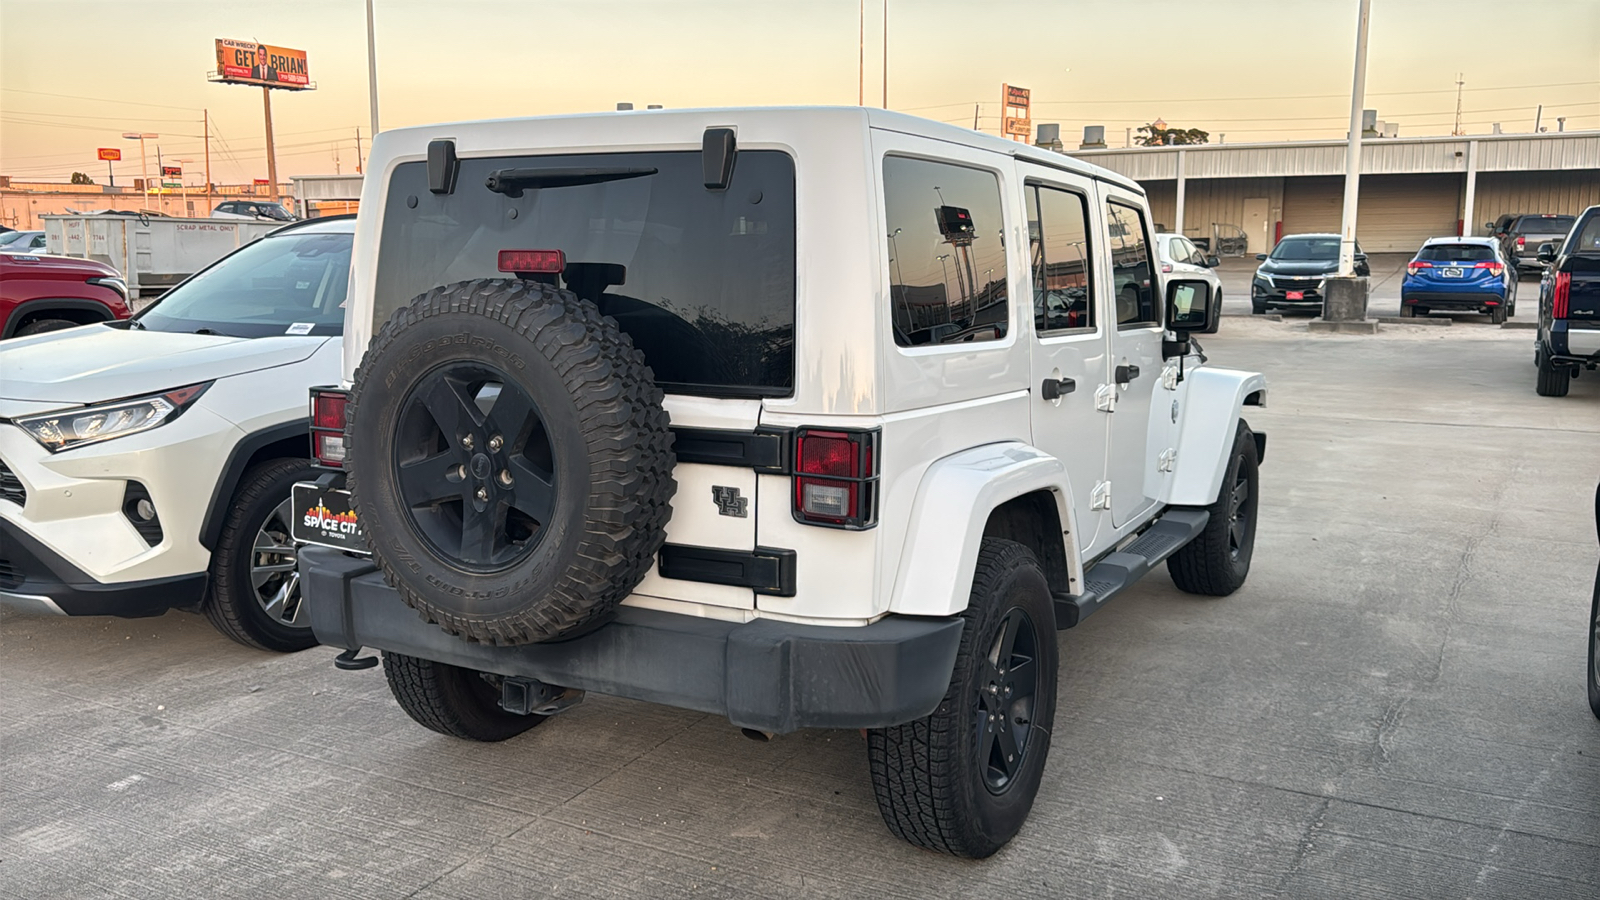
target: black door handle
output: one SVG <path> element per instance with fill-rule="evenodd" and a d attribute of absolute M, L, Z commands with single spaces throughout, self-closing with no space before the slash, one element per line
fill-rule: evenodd
<path fill-rule="evenodd" d="M 1140 368 L 1136 365 L 1118 365 L 1115 370 L 1115 379 L 1117 383 L 1122 384 L 1129 383 L 1140 376 Z"/>
<path fill-rule="evenodd" d="M 1075 392 L 1075 380 L 1071 378 L 1063 378 L 1057 379 L 1045 378 L 1041 387 L 1041 397 L 1047 401 L 1054 401 L 1069 393 Z"/>

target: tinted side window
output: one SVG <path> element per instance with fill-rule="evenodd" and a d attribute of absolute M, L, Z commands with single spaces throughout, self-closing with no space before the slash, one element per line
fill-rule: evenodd
<path fill-rule="evenodd" d="M 885 157 L 884 166 L 893 325 L 897 346 L 918 346 L 994 340 L 1004 337 L 1008 321 L 1007 274 L 998 178 L 993 173 L 954 165 L 897 157 Z"/>
<path fill-rule="evenodd" d="M 1039 186 L 1028 188 L 1030 253 L 1033 281 L 1033 305 L 1036 331 L 1041 334 L 1068 329 L 1092 329 L 1095 325 L 1090 259 L 1087 204 L 1083 197 L 1071 192 Z"/>
<path fill-rule="evenodd" d="M 1115 202 L 1107 203 L 1107 217 L 1112 266 L 1112 278 L 1118 325 L 1122 327 L 1137 327 L 1160 322 L 1159 311 L 1155 302 L 1145 219 L 1142 211 Z"/>

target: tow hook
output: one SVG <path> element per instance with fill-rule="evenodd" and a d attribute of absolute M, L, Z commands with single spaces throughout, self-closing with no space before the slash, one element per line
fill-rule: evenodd
<path fill-rule="evenodd" d="M 584 690 L 551 685 L 535 679 L 512 676 L 502 678 L 500 705 L 506 712 L 519 715 L 553 715 L 568 709 L 582 701 L 585 695 Z"/>

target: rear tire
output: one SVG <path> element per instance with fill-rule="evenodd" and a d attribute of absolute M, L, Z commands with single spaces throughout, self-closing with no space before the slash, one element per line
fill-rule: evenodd
<path fill-rule="evenodd" d="M 1166 560 L 1174 584 L 1185 593 L 1225 597 L 1237 590 L 1247 578 L 1253 553 L 1259 493 L 1258 451 L 1253 434 L 1245 422 L 1240 421 L 1218 499 L 1207 508 L 1211 516 L 1201 534 Z"/>
<path fill-rule="evenodd" d="M 1554 365 L 1547 355 L 1543 355 L 1539 358 L 1536 382 L 1536 391 L 1539 396 L 1560 397 L 1566 396 L 1569 390 L 1571 377 L 1566 368 Z"/>
<path fill-rule="evenodd" d="M 1415 318 L 1415 312 L 1414 308 L 1403 303 L 1401 304 L 1399 311 L 1399 318 Z"/>
<path fill-rule="evenodd" d="M 889 831 L 916 846 L 969 858 L 984 858 L 994 853 L 1020 831 L 1030 811 L 1044 771 L 1055 709 L 1058 654 L 1053 603 L 1041 565 L 1029 549 L 1012 541 L 987 538 L 982 543 L 960 645 L 947 693 L 933 713 L 907 724 L 868 731 L 868 754 L 875 798 Z"/>
<path fill-rule="evenodd" d="M 1504 305 L 1491 308 L 1489 313 L 1490 323 L 1498 325 L 1503 323 L 1507 320 L 1508 314 L 1508 310 Z"/>
<path fill-rule="evenodd" d="M 44 318 L 33 321 L 17 329 L 14 336 L 20 337 L 78 327 L 81 323 L 72 320 L 49 318 Z"/>
<path fill-rule="evenodd" d="M 1218 333 L 1222 311 L 1223 296 L 1220 287 L 1215 295 L 1213 308 L 1214 312 L 1210 321 L 1205 329 L 1201 330 L 1201 334 L 1214 334 Z"/>
<path fill-rule="evenodd" d="M 259 464 L 245 473 L 233 498 L 210 564 L 210 588 L 202 605 L 209 622 L 222 634 L 246 646 L 277 652 L 295 652 L 317 645 L 298 585 L 297 552 L 289 532 L 292 507 L 287 507 L 293 483 L 314 478 L 317 470 L 305 459 L 281 459 Z"/>
<path fill-rule="evenodd" d="M 418 724 L 443 735 L 481 742 L 498 742 L 517 736 L 542 723 L 548 716 L 510 714 L 499 706 L 500 689 L 484 678 L 483 673 L 451 665 L 384 651 L 383 656 L 384 672 L 391 692 L 402 709 Z"/>

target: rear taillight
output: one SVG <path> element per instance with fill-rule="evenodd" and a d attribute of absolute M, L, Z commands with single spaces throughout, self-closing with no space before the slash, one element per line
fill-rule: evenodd
<path fill-rule="evenodd" d="M 1518 236 L 1516 239 L 1516 245 L 1519 249 L 1523 249 L 1525 246 L 1525 236 Z"/>
<path fill-rule="evenodd" d="M 1569 272 L 1557 272 L 1555 278 L 1552 297 L 1552 316 L 1556 319 L 1568 319 L 1570 286 L 1571 276 Z"/>
<path fill-rule="evenodd" d="M 1423 269 L 1433 268 L 1433 263 L 1425 261 L 1415 260 L 1407 264 L 1407 274 L 1411 276 L 1415 276 Z"/>
<path fill-rule="evenodd" d="M 802 429 L 796 435 L 793 510 L 795 518 L 803 523 L 856 530 L 876 525 L 879 464 L 878 432 Z"/>
<path fill-rule="evenodd" d="M 1173 268 L 1172 264 L 1168 263 L 1163 263 L 1161 267 L 1161 272 L 1169 274 L 1173 272 Z"/>
<path fill-rule="evenodd" d="M 341 390 L 329 388 L 313 388 L 311 392 L 311 426 L 310 433 L 313 456 L 320 465 L 332 468 L 342 468 L 346 453 L 344 437 L 347 393 Z"/>
<path fill-rule="evenodd" d="M 1503 272 L 1504 268 L 1502 263 L 1496 262 L 1479 262 L 1473 267 L 1479 269 L 1487 269 L 1493 276 L 1500 276 Z"/>

